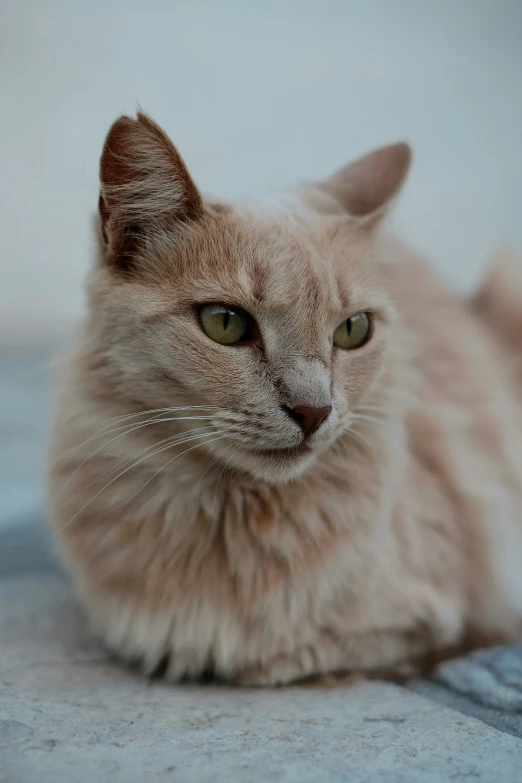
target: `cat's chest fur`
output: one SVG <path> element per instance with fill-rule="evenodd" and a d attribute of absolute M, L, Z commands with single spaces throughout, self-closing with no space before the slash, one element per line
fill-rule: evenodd
<path fill-rule="evenodd" d="M 146 488 L 126 514 L 119 507 L 117 485 L 93 501 L 88 514 L 77 517 L 61 542 L 74 563 L 80 550 L 86 579 L 78 579 L 95 625 L 107 645 L 125 658 L 139 661 L 149 673 L 166 660 L 168 676 L 175 679 L 198 676 L 206 672 L 234 681 L 275 684 L 321 672 L 350 669 L 380 671 L 421 660 L 431 647 L 443 648 L 454 643 L 462 629 L 463 602 L 452 585 L 441 589 L 429 575 L 417 573 L 424 556 L 423 547 L 403 547 L 390 525 L 389 513 L 382 492 L 359 490 L 343 482 L 275 488 L 217 486 L 212 478 L 195 488 L 194 482 L 161 481 Z"/>

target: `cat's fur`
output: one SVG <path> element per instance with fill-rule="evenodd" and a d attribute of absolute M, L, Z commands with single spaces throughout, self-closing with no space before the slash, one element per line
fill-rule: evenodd
<path fill-rule="evenodd" d="M 411 154 L 403 143 L 373 153 L 322 182 L 304 186 L 283 197 L 277 206 L 231 205 L 201 196 L 171 142 L 151 120 L 140 114 L 137 119 L 121 118 L 112 126 L 102 155 L 100 210 L 104 246 L 88 283 L 89 311 L 74 353 L 67 363 L 58 400 L 50 473 L 49 498 L 53 528 L 97 630 L 109 648 L 152 671 L 163 661 L 169 678 L 196 677 L 206 672 L 237 683 L 276 684 L 331 671 L 402 672 L 466 645 L 513 639 L 520 632 L 522 612 L 522 377 L 516 361 L 522 326 L 522 282 L 504 265 L 471 303 L 453 293 L 413 253 L 381 234 L 380 221 L 407 174 Z M 203 302 L 222 302 L 244 308 L 257 319 L 263 343 L 225 347 L 209 340 L 198 324 L 195 307 Z M 332 413 L 309 441 L 309 452 L 294 457 L 256 454 L 256 450 L 299 446 L 303 434 L 281 405 L 331 405 Z M 332 346 L 332 332 L 342 320 L 362 310 L 373 313 L 374 332 L 367 346 L 345 352 Z M 180 434 L 178 445 L 165 439 Z"/>

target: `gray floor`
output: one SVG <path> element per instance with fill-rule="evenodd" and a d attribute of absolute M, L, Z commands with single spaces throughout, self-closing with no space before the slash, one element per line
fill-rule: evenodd
<path fill-rule="evenodd" d="M 4 348 L 0 347 L 0 530 L 41 515 L 44 487 L 44 456 L 50 409 L 50 378 L 52 374 L 52 353 L 45 350 Z"/>
<path fill-rule="evenodd" d="M 33 352 L 25 355 L 0 353 L 0 488 L 2 501 L 0 509 L 0 781 L 7 783 L 96 783 L 159 780 L 192 783 L 203 781 L 288 781 L 294 783 L 322 781 L 383 781 L 387 783 L 456 781 L 519 782 L 522 776 L 522 650 L 494 651 L 488 657 L 453 663 L 433 681 L 415 681 L 406 688 L 380 683 L 254 691 L 207 686 L 171 687 L 161 683 L 149 684 L 135 674 L 116 665 L 90 637 L 68 581 L 56 561 L 45 526 L 41 482 L 47 414 L 48 359 Z"/>

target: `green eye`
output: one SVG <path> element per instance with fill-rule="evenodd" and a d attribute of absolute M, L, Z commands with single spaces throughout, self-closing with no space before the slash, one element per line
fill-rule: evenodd
<path fill-rule="evenodd" d="M 351 350 L 361 347 L 369 338 L 371 329 L 371 323 L 369 313 L 359 313 L 347 319 L 340 324 L 334 332 L 333 341 L 336 346 L 342 349 Z"/>
<path fill-rule="evenodd" d="M 201 307 L 198 312 L 199 322 L 204 332 L 213 340 L 218 343 L 225 345 L 233 345 L 243 340 L 248 339 L 250 328 L 250 318 L 244 311 L 237 309 L 233 309 L 225 305 L 215 304 L 208 304 Z"/>

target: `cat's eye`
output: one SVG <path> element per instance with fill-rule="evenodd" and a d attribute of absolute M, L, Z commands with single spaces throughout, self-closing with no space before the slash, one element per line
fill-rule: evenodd
<path fill-rule="evenodd" d="M 251 320 L 248 314 L 241 309 L 219 304 L 208 304 L 200 307 L 198 313 L 199 322 L 206 335 L 214 341 L 223 345 L 233 345 L 249 339 L 251 328 Z"/>
<path fill-rule="evenodd" d="M 334 345 L 342 349 L 351 350 L 361 347 L 368 341 L 371 333 L 371 322 L 369 313 L 361 312 L 345 320 L 336 328 L 333 338 Z"/>

